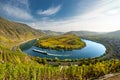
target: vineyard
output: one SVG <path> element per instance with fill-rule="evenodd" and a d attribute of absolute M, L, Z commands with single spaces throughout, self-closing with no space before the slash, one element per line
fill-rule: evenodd
<path fill-rule="evenodd" d="M 0 80 L 17 80 L 15 79 L 24 80 L 59 80 L 57 79 L 61 80 L 65 79 L 70 80 L 81 79 L 79 80 L 88 79 L 94 79 L 106 74 L 111 73 L 113 73 L 120 72 L 120 61 L 118 60 L 111 60 L 99 61 L 99 60 L 95 62 L 88 62 L 90 64 L 87 64 L 87 61 L 89 60 L 83 61 L 81 65 L 76 66 L 74 65 L 67 66 L 57 65 L 59 66 L 47 65 L 49 64 L 45 63 L 45 59 L 43 59 L 43 62 L 39 63 L 34 59 L 33 59 L 29 56 L 24 54 L 19 51 L 14 52 L 7 50 L 3 48 L 0 48 Z"/>

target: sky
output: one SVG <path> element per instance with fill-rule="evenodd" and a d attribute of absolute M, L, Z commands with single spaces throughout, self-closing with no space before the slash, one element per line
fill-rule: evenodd
<path fill-rule="evenodd" d="M 24 23 L 34 28 L 44 30 L 49 30 L 62 32 L 75 31 L 87 31 L 104 32 L 108 32 L 113 31 L 120 30 L 120 0 L 0 0 L 0 16 L 13 21 Z"/>

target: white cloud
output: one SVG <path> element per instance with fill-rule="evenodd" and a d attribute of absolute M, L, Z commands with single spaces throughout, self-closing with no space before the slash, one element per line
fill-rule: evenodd
<path fill-rule="evenodd" d="M 47 29 L 58 31 L 71 31 L 76 30 L 74 31 L 85 30 L 93 31 L 106 32 L 111 31 L 120 30 L 120 7 L 119 3 L 120 5 L 120 0 L 110 0 L 104 1 L 106 0 L 101 0 L 97 6 L 94 6 L 92 11 L 92 8 L 91 11 L 84 13 L 84 14 L 73 17 L 68 18 L 70 19 L 58 20 L 47 20 L 35 22 L 32 23 L 34 23 L 33 27 L 41 29 L 49 30 Z M 30 22 L 29 25 L 31 25 Z"/>
<path fill-rule="evenodd" d="M 59 5 L 55 7 L 51 7 L 46 10 L 39 10 L 37 13 L 37 14 L 42 15 L 46 15 L 47 16 L 55 14 L 60 11 L 61 7 L 61 5 Z"/>
<path fill-rule="evenodd" d="M 10 0 L 5 3 L 7 4 L 18 7 L 22 6 L 23 7 L 26 9 L 27 8 L 29 8 L 29 4 L 28 1 L 30 0 Z"/>
<path fill-rule="evenodd" d="M 28 5 L 29 7 L 28 0 L 16 0 L 17 1 L 21 3 L 22 4 Z M 14 1 L 15 1 L 15 0 L 14 0 Z"/>
<path fill-rule="evenodd" d="M 5 13 L 6 14 L 11 17 L 23 20 L 32 20 L 34 18 L 25 10 L 20 8 L 7 4 L 3 6 L 3 9 Z"/>
<path fill-rule="evenodd" d="M 23 21 L 33 21 L 34 19 L 30 12 L 30 10 L 28 0 L 11 0 L 1 3 L 0 4 L 0 8 L 1 12 L 0 13 L 5 15 L 3 16 L 7 18 L 8 18 L 8 17 L 13 19 L 13 20 L 25 22 Z"/>

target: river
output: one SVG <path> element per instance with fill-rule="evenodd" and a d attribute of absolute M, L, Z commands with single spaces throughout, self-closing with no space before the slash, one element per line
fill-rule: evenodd
<path fill-rule="evenodd" d="M 37 40 L 30 41 L 21 45 L 21 50 L 27 54 L 33 56 L 43 58 L 52 58 L 67 59 L 76 59 L 87 58 L 91 58 L 98 57 L 104 54 L 106 50 L 105 46 L 102 44 L 92 41 L 84 39 L 82 39 L 86 44 L 86 46 L 84 48 L 75 50 L 67 51 L 62 50 L 60 51 L 48 49 L 44 49 L 34 46 L 34 44 L 36 41 Z M 46 51 L 50 54 L 47 55 L 32 51 L 34 50 L 32 49 L 43 50 L 41 51 Z"/>

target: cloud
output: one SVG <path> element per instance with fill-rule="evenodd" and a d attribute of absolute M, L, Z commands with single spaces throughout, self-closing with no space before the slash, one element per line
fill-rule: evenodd
<path fill-rule="evenodd" d="M 55 14 L 60 11 L 61 7 L 61 5 L 59 5 L 55 7 L 51 7 L 46 10 L 39 10 L 37 13 L 37 14 L 42 15 L 48 16 L 51 15 Z"/>
<path fill-rule="evenodd" d="M 4 5 L 3 9 L 5 13 L 6 14 L 11 17 L 12 17 L 23 20 L 32 20 L 33 18 L 26 10 L 16 7 L 9 5 Z"/>
<path fill-rule="evenodd" d="M 17 1 L 21 3 L 21 4 L 25 4 L 25 5 L 29 6 L 28 1 L 29 0 L 16 0 Z M 14 1 L 15 1 L 15 0 L 14 0 Z"/>
<path fill-rule="evenodd" d="M 97 31 L 104 32 L 109 31 L 120 30 L 120 22 L 119 24 L 120 18 L 120 0 L 101 0 L 95 4 L 93 5 L 95 6 L 91 6 L 88 8 L 86 8 L 85 12 L 75 16 L 64 19 L 61 18 L 59 21 L 58 19 L 56 20 L 52 19 L 48 16 L 53 15 L 60 11 L 62 6 L 60 5 L 48 8 L 47 10 L 40 10 L 36 13 L 44 17 L 41 18 L 43 19 L 38 20 L 33 18 L 33 17 L 29 11 L 29 7 L 28 0 L 11 0 L 7 2 L 9 3 L 3 4 L 0 3 L 0 9 L 2 13 L 7 14 L 5 15 L 18 19 L 16 20 L 21 20 L 23 23 L 25 19 L 28 25 L 30 25 L 32 27 L 39 29 L 50 30 L 59 31 L 63 31 L 63 32 L 75 30 L 76 31 L 82 30 Z M 32 22 L 31 23 L 27 22 L 28 20 L 32 20 Z M 79 7 L 76 8 L 80 9 Z M 2 11 L 1 9 L 2 7 Z M 5 12 L 2 12 L 3 11 Z"/>
<path fill-rule="evenodd" d="M 3 14 L 4 12 L 5 18 L 6 16 L 11 18 L 17 21 L 30 21 L 34 20 L 34 19 L 30 12 L 28 0 L 11 0 L 7 1 L 3 3 L 0 4 L 2 6 L 0 8 L 1 12 L 0 13 Z"/>
<path fill-rule="evenodd" d="M 97 4 L 95 4 L 97 5 L 91 8 L 93 9 L 91 9 L 87 12 L 83 14 L 77 15 L 79 16 L 70 17 L 66 19 L 56 20 L 52 20 L 48 19 L 41 21 L 34 22 L 32 23 L 27 23 L 30 25 L 36 28 L 48 30 L 48 29 L 56 31 L 64 31 L 62 32 L 71 31 L 87 30 L 91 31 L 106 32 L 118 30 L 120 30 L 120 14 L 119 16 L 120 12 L 120 1 L 118 0 L 112 0 L 106 1 L 102 0 Z"/>
<path fill-rule="evenodd" d="M 27 10 L 25 11 L 30 11 L 29 6 L 29 0 L 12 0 L 11 3 L 13 5 L 22 9 Z"/>

